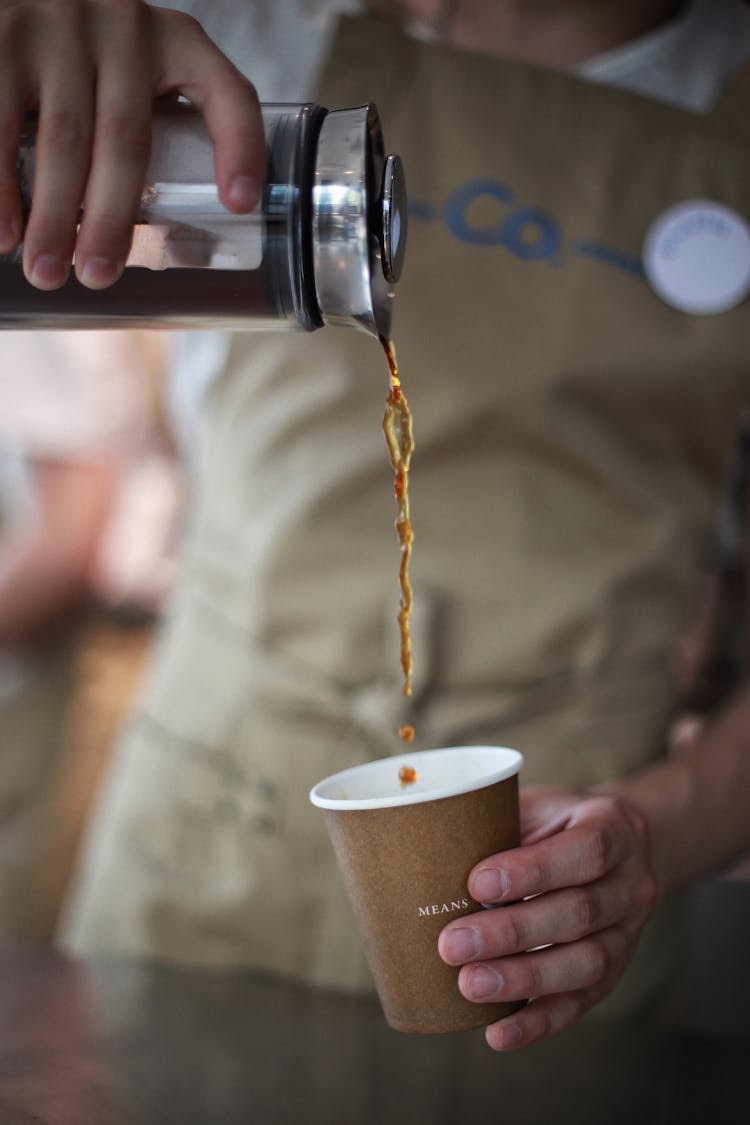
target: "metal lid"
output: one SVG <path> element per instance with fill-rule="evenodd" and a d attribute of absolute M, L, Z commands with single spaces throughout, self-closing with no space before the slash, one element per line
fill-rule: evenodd
<path fill-rule="evenodd" d="M 394 283 L 398 281 L 402 272 L 406 245 L 408 204 L 407 200 L 405 178 L 402 161 L 398 155 L 392 154 L 387 157 L 384 170 L 381 195 L 378 202 L 382 217 L 382 226 L 381 247 L 383 271 L 387 281 Z"/>
<path fill-rule="evenodd" d="M 376 108 L 371 104 L 352 109 L 329 111 L 321 127 L 313 182 L 313 255 L 317 301 L 325 323 L 358 327 L 373 334 L 389 337 L 394 284 L 401 274 L 406 244 L 407 208 L 405 181 L 401 160 L 396 156 L 385 157 L 381 126 Z"/>

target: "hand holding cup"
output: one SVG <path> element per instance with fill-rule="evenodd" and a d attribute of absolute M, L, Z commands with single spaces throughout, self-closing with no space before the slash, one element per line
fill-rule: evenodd
<path fill-rule="evenodd" d="M 457 968 L 445 963 L 438 954 L 438 936 L 447 919 L 473 913 L 480 905 L 466 887 L 470 871 L 483 857 L 519 844 L 518 773 L 523 759 L 516 751 L 494 747 L 460 747 L 410 753 L 361 765 L 326 779 L 313 788 L 310 800 L 322 809 L 387 1020 L 397 1030 L 419 1032 L 455 1031 L 486 1025 L 517 1009 L 523 1000 L 503 1000 L 480 1004 L 460 994 Z"/>
<path fill-rule="evenodd" d="M 471 872 L 467 885 L 472 896 L 486 905 L 504 907 L 478 912 L 446 926 L 439 937 L 439 953 L 446 963 L 460 968 L 458 982 L 463 996 L 480 1005 L 531 998 L 523 1009 L 488 1026 L 486 1036 L 491 1047 L 498 1050 L 524 1046 L 571 1026 L 615 987 L 634 952 L 642 927 L 653 909 L 657 889 L 650 862 L 644 816 L 623 797 L 533 786 L 521 794 L 522 847 L 484 858 Z"/>

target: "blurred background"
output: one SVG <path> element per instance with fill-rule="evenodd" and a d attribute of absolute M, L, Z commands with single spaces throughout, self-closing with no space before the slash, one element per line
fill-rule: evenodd
<path fill-rule="evenodd" d="M 164 337 L 158 333 L 134 332 L 5 332 L 0 335 L 0 936 L 17 941 L 51 942 L 83 828 L 117 733 L 133 705 L 158 623 L 174 581 L 184 504 L 184 476 L 168 416 Z"/>

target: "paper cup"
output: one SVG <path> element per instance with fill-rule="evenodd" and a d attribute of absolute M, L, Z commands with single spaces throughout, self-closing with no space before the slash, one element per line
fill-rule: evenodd
<path fill-rule="evenodd" d="M 482 908 L 467 892 L 467 877 L 477 861 L 519 844 L 518 774 L 523 756 L 509 748 L 467 746 L 408 753 L 354 767 L 319 782 L 310 792 L 311 802 L 322 809 L 387 1021 L 397 1031 L 429 1033 L 455 1031 L 486 1025 L 520 1008 L 520 1003 L 476 1004 L 465 999 L 458 990 L 458 969 L 444 964 L 437 951 L 438 934 L 449 921 Z M 401 767 L 417 772 L 413 785 L 400 781 Z"/>

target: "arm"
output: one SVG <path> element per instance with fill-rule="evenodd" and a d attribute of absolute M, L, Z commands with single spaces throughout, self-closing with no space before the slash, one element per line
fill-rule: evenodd
<path fill-rule="evenodd" d="M 35 513 L 0 541 L 0 650 L 32 643 L 61 621 L 67 612 L 79 604 L 86 591 L 90 566 L 110 507 L 114 476 L 109 466 L 92 462 L 36 461 L 32 467 Z"/>
<path fill-rule="evenodd" d="M 220 199 L 229 210 L 241 212 L 251 209 L 259 195 L 265 156 L 263 125 L 255 90 L 211 42 L 191 17 L 133 0 L 0 0 L 0 254 L 13 251 L 22 238 L 22 217 L 16 174 L 17 138 L 25 110 L 38 110 L 39 126 L 33 203 L 24 238 L 24 269 L 29 280 L 41 289 L 57 289 L 68 278 L 74 253 L 76 275 L 86 285 L 97 289 L 112 284 L 124 268 L 148 162 L 153 98 L 182 93 L 202 112 L 215 148 L 215 167 Z M 87 203 L 78 233 L 77 226 L 84 195 Z"/>
<path fill-rule="evenodd" d="M 750 688 L 746 688 L 726 707 L 691 751 L 610 786 L 611 790 L 636 806 L 646 818 L 651 838 L 652 864 L 660 897 L 682 888 L 697 879 L 725 867 L 746 852 L 750 841 Z"/>
<path fill-rule="evenodd" d="M 484 860 L 470 873 L 469 892 L 481 902 L 506 906 L 458 920 L 442 930 L 438 950 L 447 963 L 461 966 L 458 985 L 467 998 L 478 1001 L 534 998 L 525 1008 L 486 1029 L 488 1044 L 498 1050 L 526 1045 L 572 1025 L 615 987 L 634 951 L 641 929 L 659 899 L 743 855 L 750 843 L 750 689 L 736 698 L 691 752 L 659 764 L 593 792 L 532 788 L 522 794 L 522 847 Z"/>

